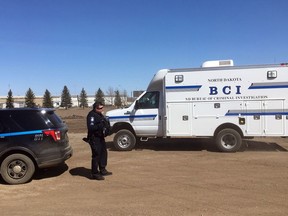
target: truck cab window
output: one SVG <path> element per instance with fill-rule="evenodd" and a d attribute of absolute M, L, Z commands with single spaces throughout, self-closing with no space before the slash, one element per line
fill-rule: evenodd
<path fill-rule="evenodd" d="M 159 108 L 159 92 L 147 92 L 139 99 L 138 103 L 139 107 L 137 108 L 142 109 L 146 109 Z"/>

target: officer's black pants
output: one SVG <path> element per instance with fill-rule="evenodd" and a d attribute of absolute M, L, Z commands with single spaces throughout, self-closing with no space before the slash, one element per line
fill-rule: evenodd
<path fill-rule="evenodd" d="M 105 139 L 100 137 L 94 137 L 92 141 L 91 140 L 90 145 L 92 152 L 92 157 L 91 166 L 92 170 L 91 171 L 92 175 L 95 174 L 99 173 L 99 171 L 103 170 L 107 165 L 107 151 Z M 99 170 L 98 169 L 99 167 Z"/>

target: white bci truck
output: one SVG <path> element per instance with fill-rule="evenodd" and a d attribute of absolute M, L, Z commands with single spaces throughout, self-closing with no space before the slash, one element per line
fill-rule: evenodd
<path fill-rule="evenodd" d="M 245 66 L 235 67 L 232 60 L 204 62 L 201 68 L 176 69 L 164 69 L 157 72 L 144 93 L 128 108 L 109 111 L 107 115 L 109 119 L 114 133 L 114 144 L 117 150 L 129 150 L 133 149 L 137 141 L 144 141 L 150 138 L 169 138 L 206 137 L 213 138 L 219 150 L 223 152 L 236 152 L 242 146 L 242 139 L 260 136 L 288 136 L 288 63 L 282 64 Z"/>

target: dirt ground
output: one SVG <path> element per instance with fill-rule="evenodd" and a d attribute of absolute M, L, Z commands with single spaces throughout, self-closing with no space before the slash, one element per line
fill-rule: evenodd
<path fill-rule="evenodd" d="M 122 216 L 135 215 L 161 215 L 230 216 L 256 215 L 269 216 L 286 216 L 288 212 L 288 151 L 288 138 L 260 138 L 247 141 L 246 146 L 241 152 L 233 153 L 218 153 L 210 140 L 201 139 L 155 140 L 139 144 L 136 149 L 130 152 L 119 152 L 112 150 L 112 137 L 106 138 L 109 151 L 108 168 L 114 173 L 103 181 L 90 180 L 90 159 L 91 155 L 89 146 L 81 140 L 86 131 L 85 122 L 85 117 L 89 110 L 72 109 L 56 111 L 65 120 L 69 127 L 69 138 L 74 151 L 73 157 L 66 161 L 66 164 L 59 167 L 42 170 L 37 173 L 31 182 L 21 185 L 7 185 L 0 181 L 0 215 L 65 215 L 69 216 L 82 215 L 118 215 Z"/>

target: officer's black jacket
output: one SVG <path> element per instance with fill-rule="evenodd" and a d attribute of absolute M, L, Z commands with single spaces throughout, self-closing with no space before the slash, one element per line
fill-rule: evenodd
<path fill-rule="evenodd" d="M 88 139 L 92 137 L 90 136 L 103 137 L 107 135 L 103 132 L 106 130 L 109 130 L 110 125 L 108 121 L 107 123 L 106 117 L 101 114 L 93 110 L 89 112 L 87 116 L 87 123 L 88 135 Z"/>
<path fill-rule="evenodd" d="M 91 137 L 92 135 L 96 136 L 101 137 L 103 136 L 103 132 L 104 126 L 103 122 L 104 116 L 101 114 L 96 112 L 96 111 L 93 110 L 89 112 L 87 116 L 87 122 L 88 136 Z"/>

